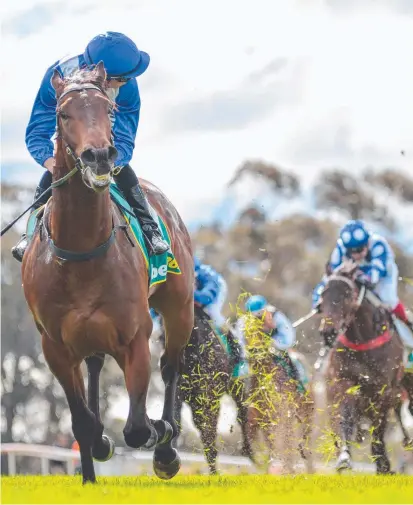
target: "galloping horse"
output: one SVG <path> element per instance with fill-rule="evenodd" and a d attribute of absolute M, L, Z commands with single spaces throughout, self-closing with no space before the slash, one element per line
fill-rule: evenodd
<path fill-rule="evenodd" d="M 92 70 L 79 71 L 64 81 L 55 70 L 52 80 L 57 99 L 57 133 L 52 195 L 23 259 L 22 274 L 24 293 L 42 339 L 43 352 L 48 365 L 64 389 L 71 412 L 73 433 L 80 447 L 83 482 L 96 482 L 93 459 L 108 460 L 113 454 L 113 442 L 103 434 L 103 425 L 99 414 L 98 381 L 105 354 L 112 355 L 123 371 L 130 402 L 129 414 L 124 431 L 125 443 L 133 448 L 154 447 L 154 470 L 158 477 L 168 479 L 176 475 L 180 467 L 179 455 L 172 445 L 177 429 L 173 416 L 177 381 L 181 369 L 182 351 L 189 339 L 194 321 L 193 293 L 194 267 L 189 235 L 177 211 L 162 192 L 150 183 L 142 181 L 150 203 L 161 218 L 169 233 L 171 250 L 181 270 L 180 275 L 168 275 L 165 281 L 150 287 L 147 259 L 142 248 L 132 239 L 122 214 L 111 201 L 109 189 L 117 152 L 111 141 L 111 125 L 109 113 L 113 105 L 105 90 L 106 73 L 102 61 Z M 150 375 L 149 339 L 152 329 L 149 304 L 163 315 L 167 338 L 165 351 L 161 359 L 162 378 L 165 384 L 165 396 L 162 420 L 151 421 L 146 414 L 146 398 Z M 89 377 L 87 404 L 80 366 L 85 359 Z"/>
<path fill-rule="evenodd" d="M 327 394 L 333 431 L 337 439 L 338 458 L 336 467 L 339 472 L 352 467 L 351 444 L 355 428 L 359 423 L 361 413 L 370 419 L 373 427 L 371 451 L 376 464 L 377 473 L 390 473 L 390 463 L 385 450 L 384 437 L 389 411 L 397 406 L 397 395 L 400 391 L 400 383 L 403 372 L 402 344 L 388 312 L 370 302 L 365 286 L 359 284 L 356 279 L 358 267 L 356 263 L 350 262 L 345 263 L 329 277 L 322 296 L 321 307 L 327 326 L 331 327 L 336 337 L 326 372 Z"/>
<path fill-rule="evenodd" d="M 282 473 L 295 473 L 294 462 L 294 456 L 298 449 L 301 456 L 305 461 L 307 473 L 314 473 L 313 459 L 309 445 L 314 414 L 314 401 L 312 389 L 305 391 L 295 374 L 295 369 L 288 354 L 277 350 L 273 348 L 271 337 L 263 331 L 256 319 L 249 317 L 245 326 L 245 332 L 250 370 L 250 375 L 246 401 L 248 408 L 248 439 L 251 444 L 257 439 L 260 429 L 263 434 L 268 446 L 270 459 L 268 466 L 269 471 L 277 454 L 281 455 Z M 302 440 L 296 445 L 294 441 L 294 422 L 297 418 L 302 429 Z M 277 443 L 282 442 L 282 449 L 277 449 Z"/>
<path fill-rule="evenodd" d="M 181 413 L 183 401 L 187 403 L 191 409 L 194 423 L 199 432 L 204 449 L 204 453 L 209 467 L 210 474 L 217 474 L 217 443 L 216 445 L 218 419 L 221 400 L 224 394 L 231 396 L 237 407 L 237 419 L 241 427 L 243 439 L 242 455 L 253 459 L 247 431 L 247 408 L 244 403 L 245 389 L 245 380 L 238 378 L 232 378 L 232 370 L 227 352 L 221 344 L 218 336 L 211 327 L 210 318 L 200 307 L 195 306 L 195 325 L 188 343 L 184 351 L 184 367 L 178 385 L 176 400 L 176 408 L 175 419 L 179 428 L 181 424 Z M 164 343 L 164 333 L 158 339 Z"/>

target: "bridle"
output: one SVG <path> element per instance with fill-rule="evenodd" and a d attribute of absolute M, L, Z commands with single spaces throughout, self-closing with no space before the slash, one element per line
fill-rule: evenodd
<path fill-rule="evenodd" d="M 60 130 L 59 123 L 59 105 L 64 97 L 73 92 L 82 92 L 88 90 L 96 90 L 105 97 L 109 99 L 105 91 L 96 85 L 90 83 L 86 83 L 78 86 L 74 86 L 68 89 L 61 94 L 57 102 L 56 111 L 56 130 L 57 138 L 61 140 L 64 146 L 65 151 L 74 160 L 74 167 L 63 177 L 52 183 L 51 188 L 56 188 L 64 184 L 74 175 L 79 171 L 84 179 L 85 172 L 91 168 L 84 164 L 80 157 L 76 156 L 75 151 L 64 138 Z M 67 250 L 57 247 L 54 243 L 51 237 L 45 221 L 43 219 L 43 225 L 48 243 L 54 253 L 60 260 L 67 261 L 74 261 L 76 262 L 85 261 L 103 256 L 108 250 L 114 241 L 117 229 L 123 227 L 122 225 L 116 226 L 112 226 L 112 230 L 108 239 L 102 244 L 90 251 L 86 252 L 79 252 Z M 112 176 L 120 172 L 119 167 L 114 166 L 110 171 Z M 111 138 L 111 145 L 114 146 L 113 135 Z M 100 177 L 96 174 L 96 178 Z M 89 187 L 84 180 L 85 184 Z"/>
<path fill-rule="evenodd" d="M 81 93 L 87 90 L 96 90 L 103 96 L 109 100 L 108 96 L 103 89 L 96 85 L 89 83 L 74 86 L 64 91 L 60 96 L 57 102 L 56 111 L 56 138 L 60 139 L 64 145 L 64 148 L 67 154 L 71 157 L 74 162 L 74 168 L 58 181 L 51 187 L 57 187 L 63 184 L 77 172 L 79 171 L 83 178 L 89 167 L 84 164 L 80 157 L 76 156 L 75 151 L 63 137 L 59 124 L 59 110 L 62 99 L 70 93 L 75 92 Z M 113 166 L 110 171 L 111 175 L 117 175 L 120 171 L 120 167 Z M 113 135 L 111 135 L 111 146 L 114 146 Z M 98 179 L 105 176 L 94 175 Z M 91 187 L 85 182 L 85 183 L 91 190 Z M 60 185 L 56 183 L 61 181 Z"/>

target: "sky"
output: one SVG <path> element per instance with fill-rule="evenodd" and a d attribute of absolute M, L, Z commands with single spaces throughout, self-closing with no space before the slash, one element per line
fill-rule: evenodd
<path fill-rule="evenodd" d="M 132 165 L 137 174 L 154 182 L 165 192 L 185 218 L 221 193 L 237 167 L 246 159 L 260 159 L 277 164 L 299 175 L 302 180 L 311 180 L 323 167 L 338 166 L 355 172 L 369 164 L 378 167 L 393 166 L 411 173 L 413 162 L 413 0 L 220 0 L 118 0 L 114 2 L 89 0 L 17 1 L 6 0 L 1 3 L 2 29 L 1 109 L 2 121 L 2 179 L 36 184 L 43 170 L 31 158 L 25 146 L 24 135 L 33 102 L 45 70 L 55 61 L 70 53 L 79 54 L 94 35 L 107 30 L 124 32 L 152 57 L 149 68 L 138 80 L 142 100 L 140 121 Z"/>

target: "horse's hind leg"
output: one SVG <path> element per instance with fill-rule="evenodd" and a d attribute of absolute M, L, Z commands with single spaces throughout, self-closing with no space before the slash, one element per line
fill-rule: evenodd
<path fill-rule="evenodd" d="M 402 416 L 402 411 L 403 401 L 402 394 L 396 395 L 396 402 L 394 406 L 395 413 L 402 431 L 403 437 L 403 443 L 402 443 L 404 450 L 399 467 L 399 472 L 403 474 L 406 472 L 406 468 L 408 464 L 409 459 L 411 459 L 413 447 L 413 438 L 411 438 L 405 427 L 403 423 Z"/>
<path fill-rule="evenodd" d="M 129 397 L 130 403 L 129 413 L 125 427 L 123 431 L 126 444 L 130 447 L 135 448 L 145 447 L 150 448 L 154 447 L 158 439 L 157 431 L 147 416 L 146 407 L 146 400 L 150 377 L 150 353 L 148 340 L 150 333 L 150 319 L 148 314 L 149 319 L 147 328 L 141 328 L 129 345 L 127 351 L 114 356 L 119 365 L 124 372 L 125 382 Z"/>
<path fill-rule="evenodd" d="M 100 416 L 99 399 L 99 376 L 104 364 L 105 356 L 103 353 L 97 353 L 84 359 L 88 370 L 88 406 L 95 416 L 96 420 L 96 428 L 94 441 L 92 450 L 94 459 L 98 461 L 107 461 L 113 456 L 115 447 L 113 440 L 103 434 L 104 427 Z"/>
<path fill-rule="evenodd" d="M 83 479 L 83 483 L 96 481 L 92 455 L 92 447 L 95 435 L 96 424 L 94 415 L 86 405 L 84 383 L 80 368 L 80 362 L 75 361 L 65 346 L 52 340 L 47 336 L 43 334 L 42 339 L 43 352 L 50 369 L 56 377 L 63 388 L 71 411 L 73 433 L 79 445 Z"/>
<path fill-rule="evenodd" d="M 182 430 L 182 409 L 184 398 L 183 392 L 181 388 L 181 381 L 178 380 L 176 396 L 175 407 L 174 417 L 177 428 L 177 437 L 173 438 L 172 445 L 176 450 L 177 444 L 179 436 Z"/>
<path fill-rule="evenodd" d="M 179 309 L 171 303 L 162 312 L 164 320 L 166 339 L 165 351 L 161 358 L 161 373 L 165 388 L 164 405 L 162 419 L 168 423 L 172 428 L 172 434 L 166 433 L 156 446 L 154 453 L 153 465 L 155 473 L 159 478 L 166 479 L 170 479 L 178 473 L 181 465 L 179 456 L 176 449 L 172 446 L 173 439 L 178 436 L 178 431 L 174 417 L 177 384 L 179 375 L 183 367 L 183 352 L 185 347 L 188 342 L 194 325 L 193 300 L 189 299 L 185 306 Z"/>

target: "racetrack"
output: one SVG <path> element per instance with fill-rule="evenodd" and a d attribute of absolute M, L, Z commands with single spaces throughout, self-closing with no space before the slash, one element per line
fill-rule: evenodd
<path fill-rule="evenodd" d="M 373 476 L 369 475 L 343 476 L 312 476 L 304 475 L 284 477 L 248 475 L 250 476 L 219 476 L 215 477 L 197 476 L 179 476 L 169 481 L 162 481 L 154 477 L 99 477 L 97 485 L 82 486 L 80 477 L 32 476 L 2 477 L 2 503 L 161 503 L 203 503 L 255 503 L 259 504 L 274 503 L 378 503 L 411 503 L 413 495 L 413 477 L 399 476 Z"/>

